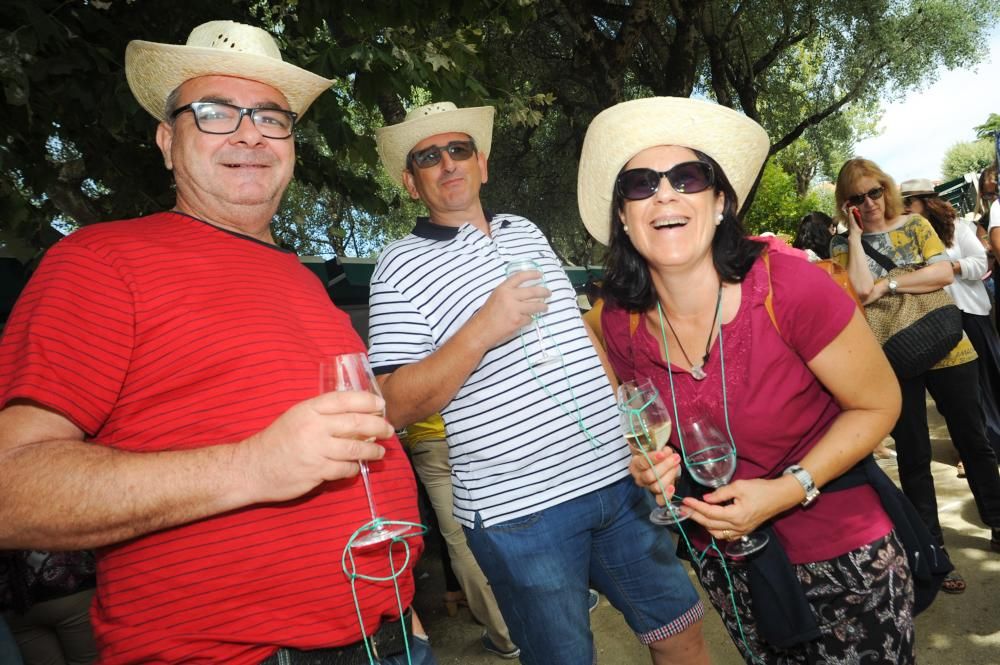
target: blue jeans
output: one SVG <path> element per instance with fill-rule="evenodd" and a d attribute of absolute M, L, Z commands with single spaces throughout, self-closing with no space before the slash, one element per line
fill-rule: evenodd
<path fill-rule="evenodd" d="M 468 543 L 491 585 L 514 642 L 521 650 L 522 665 L 588 665 L 595 660 L 588 608 L 588 585 L 594 585 L 618 609 L 642 643 L 649 644 L 677 634 L 700 619 L 704 611 L 695 589 L 674 554 L 674 547 L 665 529 L 649 523 L 648 516 L 653 504 L 652 496 L 627 477 L 608 486 L 528 516 L 484 528 L 477 515 L 476 528 L 466 530 Z"/>
<path fill-rule="evenodd" d="M 424 638 L 412 635 L 409 642 L 410 648 L 410 660 L 408 660 L 406 652 L 377 661 L 377 665 L 437 665 L 437 662 L 432 653 L 428 640 Z"/>

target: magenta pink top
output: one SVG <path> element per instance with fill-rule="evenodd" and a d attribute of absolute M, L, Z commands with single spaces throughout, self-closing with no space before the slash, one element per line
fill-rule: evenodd
<path fill-rule="evenodd" d="M 798 463 L 823 435 L 842 410 L 806 365 L 846 327 L 855 309 L 854 303 L 826 273 L 798 257 L 773 252 L 769 253 L 774 312 L 781 332 L 774 326 L 764 304 L 768 289 L 767 273 L 762 258 L 756 261 L 744 280 L 740 307 L 734 319 L 722 326 L 722 333 L 713 345 L 705 369 L 708 378 L 696 382 L 687 371 L 671 364 L 680 421 L 698 413 L 716 422 L 725 434 L 722 383 L 722 362 L 724 357 L 729 424 L 737 450 L 738 464 L 734 479 L 778 477 L 789 465 Z M 893 527 L 872 487 L 864 486 L 822 494 L 806 509 L 799 506 L 772 520 L 773 527 L 793 564 L 831 559 L 885 536 Z M 621 381 L 649 376 L 659 388 L 670 411 L 674 413 L 667 370 L 656 339 L 643 324 L 630 337 L 629 314 L 621 308 L 606 305 L 602 320 L 610 360 Z M 694 545 L 701 551 L 709 544 L 709 535 L 691 521 L 682 523 Z M 676 426 L 670 442 L 679 451 Z"/>

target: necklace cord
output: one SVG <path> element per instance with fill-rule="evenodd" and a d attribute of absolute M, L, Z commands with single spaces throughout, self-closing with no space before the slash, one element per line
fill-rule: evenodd
<path fill-rule="evenodd" d="M 683 527 L 678 521 L 675 525 L 681 535 L 692 561 L 702 568 L 709 551 L 714 549 L 729 588 L 729 595 L 739 637 L 752 663 L 764 663 L 752 650 L 747 640 L 740 616 L 735 594 L 735 589 L 725 557 L 719 548 L 715 539 L 710 535 L 709 545 L 700 553 L 693 547 Z M 684 447 L 682 429 L 679 418 L 676 394 L 664 326 L 665 317 L 661 305 L 657 299 L 657 309 L 670 389 L 676 431 L 681 448 L 681 454 L 686 465 L 687 457 Z M 723 405 L 726 428 L 735 455 L 735 444 L 729 424 L 724 355 L 723 332 L 720 324 L 719 329 L 719 343 Z M 717 317 L 721 302 L 721 296 L 717 304 Z M 651 468 L 659 481 L 659 477 L 651 463 Z"/>
<path fill-rule="evenodd" d="M 699 369 L 704 367 L 708 360 L 710 353 L 712 338 L 716 326 L 719 321 L 721 308 L 722 283 L 720 281 L 714 315 L 706 343 L 705 350 Z M 664 319 L 668 328 L 674 337 L 683 356 L 689 367 L 694 370 L 695 366 L 690 359 L 680 339 L 667 316 L 663 313 L 658 300 L 657 302 L 661 317 L 661 331 Z M 666 346 L 666 339 L 664 335 L 664 346 Z"/>

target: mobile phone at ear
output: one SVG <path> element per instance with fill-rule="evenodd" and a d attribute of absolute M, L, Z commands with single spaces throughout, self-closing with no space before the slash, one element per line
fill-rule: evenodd
<path fill-rule="evenodd" d="M 862 217 L 860 211 L 855 207 L 850 209 L 855 221 L 863 232 L 864 229 L 862 221 Z"/>

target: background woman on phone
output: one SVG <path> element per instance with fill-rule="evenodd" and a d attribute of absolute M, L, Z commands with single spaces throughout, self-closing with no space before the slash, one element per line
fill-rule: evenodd
<path fill-rule="evenodd" d="M 982 521 L 992 528 L 991 548 L 1000 549 L 1000 476 L 995 455 L 986 438 L 983 414 L 979 406 L 978 369 L 975 351 L 964 333 L 959 343 L 930 370 L 913 378 L 899 380 L 903 401 L 901 414 L 892 431 L 896 446 L 900 482 L 903 490 L 938 543 L 943 545 L 943 535 L 938 517 L 934 481 L 931 471 L 932 454 L 927 421 L 925 390 L 929 391 L 946 423 L 951 438 L 966 466 L 967 477 Z M 927 293 L 953 283 L 954 271 L 941 240 L 929 222 L 919 215 L 904 215 L 901 197 L 894 181 L 872 161 L 852 158 L 839 171 L 835 194 L 837 207 L 844 214 L 848 227 L 848 237 L 835 236 L 831 244 L 831 257 L 847 267 L 854 287 L 864 304 L 900 293 Z M 890 258 L 897 266 L 926 265 L 895 280 L 884 278 L 887 270 L 866 255 L 863 242 Z M 954 570 L 946 579 L 942 589 L 951 594 L 965 591 L 965 580 Z M 862 226 L 857 223 L 854 210 L 860 215 Z"/>
<path fill-rule="evenodd" d="M 759 556 L 781 547 L 790 561 L 791 576 L 818 627 L 816 637 L 780 648 L 762 633 L 765 611 L 748 592 L 748 566 L 729 563 L 735 603 L 717 549 L 695 565 L 701 582 L 747 662 L 819 662 L 851 660 L 859 653 L 874 653 L 887 662 L 907 663 L 913 660 L 912 587 L 906 559 L 876 493 L 867 485 L 828 494 L 816 492 L 867 456 L 888 431 L 898 414 L 899 394 L 891 370 L 854 302 L 822 271 L 801 258 L 771 251 L 763 258 L 766 245 L 746 238 L 736 213 L 767 156 L 769 140 L 761 126 L 733 110 L 707 102 L 678 98 L 650 98 L 621 103 L 599 114 L 588 129 L 580 164 L 578 195 L 582 219 L 590 234 L 610 247 L 603 288 L 607 302 L 602 319 L 611 362 L 622 381 L 649 376 L 659 389 L 676 420 L 671 445 L 679 450 L 678 432 L 694 419 L 713 421 L 738 454 L 734 479 L 720 489 L 682 502 L 692 517 L 681 523 L 697 552 L 706 551 L 712 539 L 735 541 L 769 523 L 773 536 Z M 632 471 L 638 483 L 660 495 L 656 474 L 671 492 L 681 458 L 668 448 L 650 455 L 656 475 L 642 456 L 633 456 Z M 764 303 L 772 294 L 773 321 Z"/>

